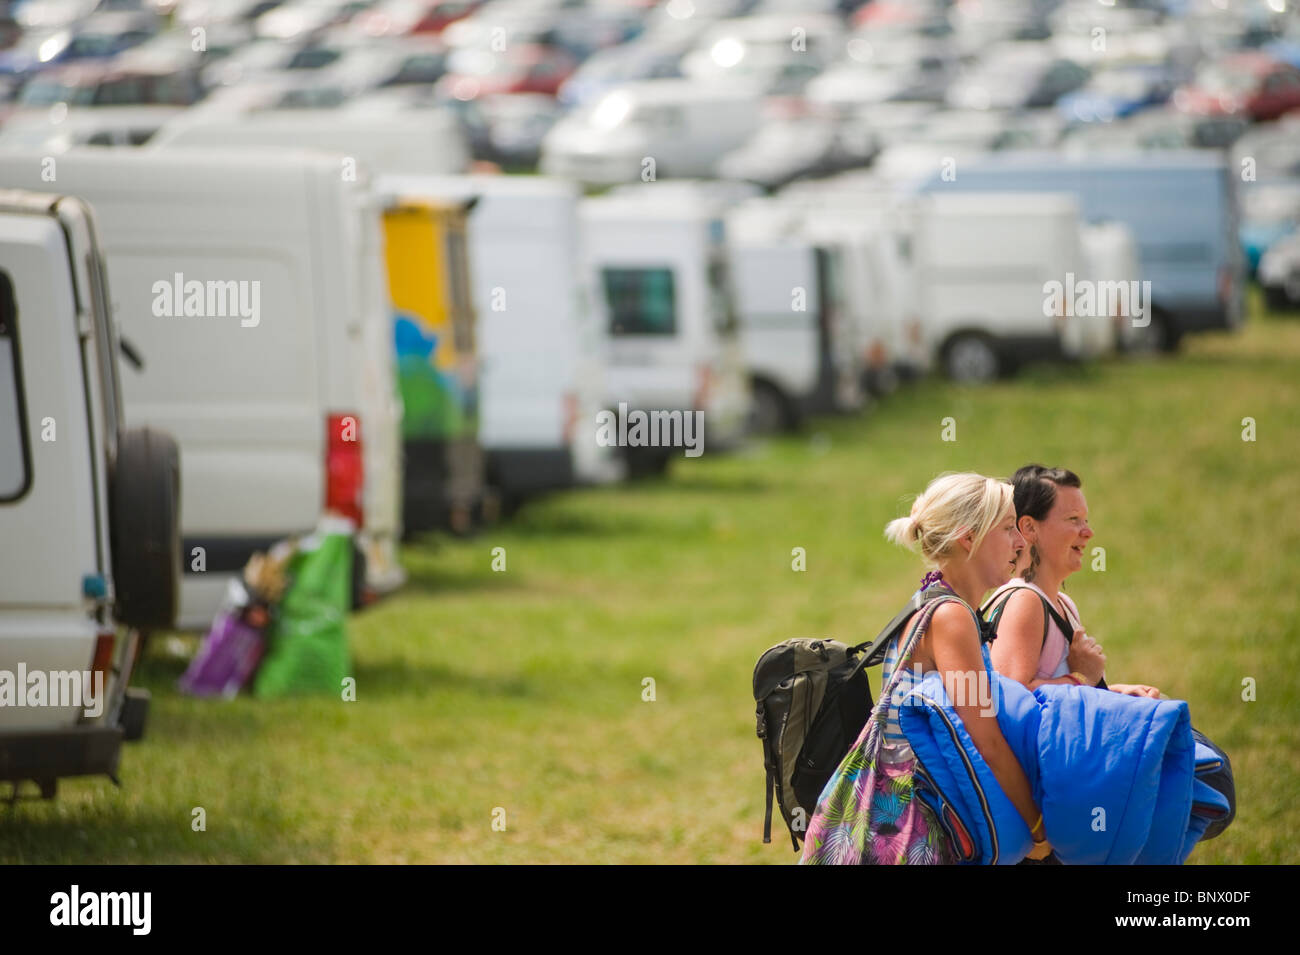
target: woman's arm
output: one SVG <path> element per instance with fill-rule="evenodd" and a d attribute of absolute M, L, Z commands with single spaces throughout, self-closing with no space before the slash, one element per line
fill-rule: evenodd
<path fill-rule="evenodd" d="M 991 661 L 998 672 L 1021 683 L 1031 690 L 1044 684 L 1073 683 L 1069 676 L 1045 680 L 1036 678 L 1042 649 L 1045 610 L 1036 594 L 1026 588 L 1012 593 L 1003 609 L 998 625 L 997 637 L 990 646 Z"/>
<path fill-rule="evenodd" d="M 978 634 L 969 610 L 949 601 L 935 611 L 925 640 L 930 643 L 928 649 L 956 711 L 980 753 L 993 772 L 1003 790 L 1024 818 L 1027 826 L 1034 827 L 1040 818 L 1039 810 L 1034 801 L 1028 779 L 1001 732 L 991 698 L 968 700 L 971 687 L 980 687 L 979 695 L 992 696 L 984 676 L 985 672 Z"/>

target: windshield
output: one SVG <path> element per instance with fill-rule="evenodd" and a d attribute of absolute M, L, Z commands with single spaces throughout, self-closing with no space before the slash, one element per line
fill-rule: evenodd
<path fill-rule="evenodd" d="M 62 102 L 74 106 L 90 105 L 93 101 L 94 92 L 92 88 L 63 83 L 56 80 L 45 80 L 37 79 L 30 82 L 23 90 L 18 99 L 19 106 L 32 107 L 50 106 Z"/>

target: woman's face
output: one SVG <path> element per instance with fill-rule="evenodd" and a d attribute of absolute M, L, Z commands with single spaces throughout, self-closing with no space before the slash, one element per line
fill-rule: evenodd
<path fill-rule="evenodd" d="M 1020 523 L 1026 537 L 1037 549 L 1041 567 L 1054 576 L 1065 577 L 1081 569 L 1087 543 L 1094 534 L 1088 524 L 1088 510 L 1082 490 L 1072 487 L 1058 487 L 1054 504 L 1045 519 L 1037 521 L 1022 516 Z"/>
<path fill-rule="evenodd" d="M 1026 546 L 1025 540 L 1017 526 L 1013 507 L 1008 509 L 985 536 L 978 548 L 971 556 L 971 560 L 979 569 L 987 589 L 995 588 L 1007 582 L 1014 573 L 1021 553 Z"/>

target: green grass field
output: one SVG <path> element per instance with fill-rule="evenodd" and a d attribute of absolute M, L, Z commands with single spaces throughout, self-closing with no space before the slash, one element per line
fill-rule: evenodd
<path fill-rule="evenodd" d="M 156 641 L 138 679 L 155 692 L 148 737 L 124 753 L 121 790 L 102 779 L 64 781 L 57 801 L 0 807 L 0 862 L 486 862 L 791 863 L 795 858 L 781 829 L 762 845 L 763 778 L 750 681 L 755 659 L 770 644 L 795 636 L 828 636 L 854 643 L 871 637 L 913 590 L 923 570 L 918 558 L 883 541 L 882 529 L 937 472 L 970 469 L 1001 476 L 1032 460 L 1080 471 L 1106 570 L 1084 569 L 1068 582 L 1090 632 L 1105 644 L 1112 680 L 1150 683 L 1191 702 L 1194 722 L 1230 751 L 1238 784 L 1239 817 L 1225 835 L 1194 850 L 1191 862 L 1274 863 L 1300 860 L 1300 606 L 1295 565 L 1300 548 L 1300 320 L 1255 318 L 1242 334 L 1190 338 L 1176 359 L 1031 369 L 1015 381 L 972 390 L 930 380 L 911 385 L 861 416 L 815 422 L 803 436 L 761 443 L 740 454 L 677 461 L 668 480 L 565 494 L 528 507 L 513 521 L 466 541 L 434 538 L 405 550 L 409 586 L 351 620 L 358 701 L 195 701 L 173 690 L 186 661 Z M 957 441 L 940 440 L 943 418 L 955 418 Z M 806 572 L 790 569 L 794 547 L 807 550 Z M 491 570 L 494 547 L 506 548 L 506 572 Z M 206 832 L 190 828 L 195 806 L 206 811 Z M 1245 417 L 1256 421 L 1257 441 L 1241 440 Z M 646 677 L 655 680 L 655 701 L 642 700 Z M 1242 700 L 1245 678 L 1255 681 L 1255 700 Z M 497 807 L 504 809 L 505 831 L 492 829 Z"/>

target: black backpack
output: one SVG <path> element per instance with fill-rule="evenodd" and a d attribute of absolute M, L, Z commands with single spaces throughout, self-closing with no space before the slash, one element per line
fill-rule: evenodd
<path fill-rule="evenodd" d="M 823 789 L 867 723 L 873 704 L 866 668 L 883 662 L 890 640 L 901 632 L 911 616 L 933 598 L 952 595 L 947 589 L 932 587 L 916 594 L 874 640 L 851 647 L 830 639 L 794 639 L 775 645 L 761 655 L 756 665 L 753 680 L 758 738 L 762 742 L 767 782 L 763 843 L 770 843 L 774 793 L 796 852 Z"/>

